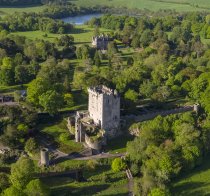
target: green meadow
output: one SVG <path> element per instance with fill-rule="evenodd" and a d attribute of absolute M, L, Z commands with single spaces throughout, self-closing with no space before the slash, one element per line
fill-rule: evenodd
<path fill-rule="evenodd" d="M 172 188 L 172 195 L 177 196 L 199 196 L 210 195 L 210 158 L 208 157 L 201 166 L 198 167 L 189 173 L 183 175 L 173 183 Z"/>
<path fill-rule="evenodd" d="M 71 2 L 76 4 L 80 6 L 93 6 L 102 5 L 118 7 L 126 7 L 131 8 L 146 9 L 154 11 L 157 11 L 161 9 L 172 9 L 178 11 L 210 11 L 210 1 L 208 0 L 129 0 L 131 1 L 123 0 L 75 0 L 68 0 Z M 23 7 L 25 6 L 19 7 L 0 7 L 0 15 L 11 14 L 15 12 L 41 12 L 45 7 L 46 6 L 36 5 L 38 6 Z"/>
<path fill-rule="evenodd" d="M 44 177 L 43 182 L 49 186 L 52 192 L 51 195 L 54 196 L 65 196 L 63 195 L 86 196 L 104 196 L 113 195 L 126 196 L 128 195 L 128 191 L 127 180 L 126 175 L 124 171 L 115 173 L 111 169 L 109 164 L 104 164 L 102 165 L 98 165 L 94 168 L 90 169 L 84 169 L 84 173 L 83 173 L 85 181 L 81 182 L 77 182 L 70 178 L 53 177 L 45 178 Z M 76 160 L 70 160 L 66 161 L 67 166 Z M 97 162 L 95 161 L 85 161 L 84 165 L 88 165 L 92 162 Z"/>
<path fill-rule="evenodd" d="M 179 11 L 201 11 L 203 10 L 210 11 L 210 1 L 208 0 L 129 0 L 131 1 L 123 0 L 78 0 L 76 1 L 72 1 L 81 6 L 87 6 L 102 5 L 120 7 L 136 8 L 141 9 L 147 9 L 155 11 L 162 9 L 171 9 Z"/>
<path fill-rule="evenodd" d="M 14 7 L 1 7 L 0 5 L 0 15 L 10 14 L 14 14 L 16 12 L 27 12 L 25 13 L 31 12 L 35 12 L 37 13 L 42 11 L 45 7 L 46 6 L 38 5 L 36 6 L 30 6 L 24 7 L 26 6 Z"/>
<path fill-rule="evenodd" d="M 94 28 L 91 28 L 86 25 L 78 25 L 80 26 L 75 26 L 75 27 L 71 33 L 68 35 L 72 35 L 73 36 L 75 40 L 75 44 L 89 44 L 91 43 L 92 35 L 93 37 Z M 43 39 L 49 41 L 54 42 L 56 37 L 60 37 L 62 35 L 58 34 L 54 34 L 48 33 L 47 34 L 47 37 L 44 36 L 46 33 L 41 31 L 29 31 L 25 32 L 19 32 L 11 33 L 17 35 L 24 36 L 29 39 L 35 40 L 36 39 Z M 100 31 L 102 33 L 108 33 L 112 31 L 110 30 L 101 28 Z"/>

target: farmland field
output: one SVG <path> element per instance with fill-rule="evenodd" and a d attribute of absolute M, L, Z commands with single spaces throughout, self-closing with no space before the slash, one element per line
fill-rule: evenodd
<path fill-rule="evenodd" d="M 86 0 L 84 5 L 84 0 L 78 0 L 76 1 L 72 1 L 79 5 L 84 6 L 103 5 L 112 6 L 133 8 L 146 9 L 152 10 L 167 9 L 171 9 L 179 11 L 199 11 L 203 10 L 210 11 L 210 1 L 208 0 L 129 0 L 131 1 L 123 0 Z"/>
<path fill-rule="evenodd" d="M 0 15 L 11 14 L 13 14 L 15 12 L 35 12 L 37 13 L 42 11 L 45 7 L 46 6 L 41 6 L 41 5 L 39 6 L 31 6 L 23 7 L 25 6 L 15 7 L 1 7 L 0 5 Z"/>
<path fill-rule="evenodd" d="M 81 6 L 91 6 L 102 5 L 118 7 L 138 8 L 139 9 L 147 9 L 155 11 L 162 9 L 172 9 L 178 11 L 210 11 L 210 1 L 208 0 L 129 0 L 131 1 L 123 0 L 85 0 L 87 1 L 81 0 L 68 0 L 71 2 Z M 39 5 L 41 6 L 21 7 L 0 7 L 0 15 L 11 14 L 15 12 L 40 12 L 46 7 Z"/>

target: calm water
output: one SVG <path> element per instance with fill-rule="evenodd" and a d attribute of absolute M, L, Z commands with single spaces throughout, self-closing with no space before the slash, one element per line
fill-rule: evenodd
<path fill-rule="evenodd" d="M 90 19 L 94 17 L 99 17 L 103 15 L 101 14 L 86 14 L 88 15 L 83 15 L 71 17 L 64 18 L 62 19 L 64 22 L 78 25 L 82 25 L 86 22 L 90 20 Z"/>

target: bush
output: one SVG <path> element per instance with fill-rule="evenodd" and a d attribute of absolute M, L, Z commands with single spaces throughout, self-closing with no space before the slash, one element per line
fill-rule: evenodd
<path fill-rule="evenodd" d="M 99 163 L 95 160 L 88 160 L 87 163 L 88 168 L 94 170 L 98 164 Z"/>
<path fill-rule="evenodd" d="M 115 158 L 117 159 L 114 159 L 111 166 L 113 171 L 116 172 L 118 172 L 126 169 L 126 163 L 124 162 L 125 161 L 120 158 Z"/>
<path fill-rule="evenodd" d="M 9 187 L 10 184 L 9 179 L 7 175 L 8 174 L 2 173 L 0 173 L 0 187 L 1 191 L 2 191 Z"/>
<path fill-rule="evenodd" d="M 31 139 L 28 139 L 25 145 L 25 150 L 28 154 L 32 154 L 36 152 L 38 147 L 36 142 L 34 138 L 29 138 Z"/>
<path fill-rule="evenodd" d="M 61 142 L 65 142 L 69 140 L 70 138 L 70 137 L 69 133 L 65 132 L 67 133 L 61 133 L 59 137 L 59 141 Z"/>
<path fill-rule="evenodd" d="M 134 176 L 136 176 L 139 172 L 139 168 L 137 164 L 132 164 L 131 167 L 131 171 Z"/>
<path fill-rule="evenodd" d="M 111 182 L 110 181 L 110 180 L 109 176 L 105 173 L 103 173 L 101 179 L 103 183 Z"/>

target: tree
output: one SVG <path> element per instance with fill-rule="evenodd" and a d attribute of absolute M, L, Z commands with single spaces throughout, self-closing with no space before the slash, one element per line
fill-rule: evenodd
<path fill-rule="evenodd" d="M 158 87 L 156 92 L 152 95 L 152 99 L 156 101 L 163 102 L 167 100 L 171 94 L 171 93 L 170 89 L 166 86 L 162 86 Z"/>
<path fill-rule="evenodd" d="M 24 135 L 28 133 L 29 129 L 29 127 L 25 124 L 22 123 L 17 126 L 17 130 L 22 134 Z"/>
<path fill-rule="evenodd" d="M 69 107 L 73 107 L 74 105 L 74 98 L 72 94 L 68 93 L 64 95 L 64 101 L 68 106 Z"/>
<path fill-rule="evenodd" d="M 12 165 L 11 170 L 10 180 L 12 184 L 15 188 L 19 190 L 23 190 L 23 188 L 27 185 L 30 180 L 32 180 L 34 171 L 34 166 L 33 161 L 27 158 L 23 157 L 21 157 L 16 163 Z"/>
<path fill-rule="evenodd" d="M 21 191 L 23 190 L 20 190 L 13 186 L 12 186 L 8 188 L 3 192 L 3 195 L 6 196 L 25 196 L 25 194 Z"/>
<path fill-rule="evenodd" d="M 31 138 L 27 140 L 25 146 L 24 150 L 25 148 L 25 150 L 28 154 L 32 154 L 37 151 L 38 147 L 38 146 L 34 138 Z"/>
<path fill-rule="evenodd" d="M 8 175 L 4 173 L 0 173 L 0 187 L 1 191 L 2 191 L 9 187 L 10 184 Z"/>
<path fill-rule="evenodd" d="M 119 158 L 115 158 L 113 161 L 111 166 L 113 171 L 116 172 L 118 172 L 126 169 L 126 164 L 123 159 Z"/>
<path fill-rule="evenodd" d="M 153 188 L 148 195 L 149 196 L 170 196 L 170 194 L 168 190 L 167 189 L 157 188 Z"/>
<path fill-rule="evenodd" d="M 146 81 L 142 81 L 144 82 L 140 85 L 139 92 L 139 93 L 145 97 L 146 98 L 150 98 L 154 92 L 155 88 L 155 86 L 151 81 L 147 80 Z"/>
<path fill-rule="evenodd" d="M 125 99 L 127 99 L 134 102 L 135 104 L 138 100 L 138 93 L 131 89 L 129 89 L 125 94 Z"/>
<path fill-rule="evenodd" d="M 47 91 L 48 92 L 42 94 L 39 98 L 39 102 L 40 106 L 42 106 L 44 110 L 45 111 L 50 113 L 51 114 L 55 114 L 58 110 L 59 109 L 63 106 L 63 97 L 60 93 L 59 95 L 55 90 L 51 90 Z"/>
<path fill-rule="evenodd" d="M 28 183 L 24 192 L 29 196 L 46 196 L 50 195 L 50 191 L 48 187 L 42 183 L 39 179 L 34 179 L 36 180 L 33 180 Z"/>
<path fill-rule="evenodd" d="M 100 30 L 98 26 L 97 25 L 94 29 L 93 37 L 94 36 L 99 36 L 100 34 Z"/>
<path fill-rule="evenodd" d="M 94 63 L 96 66 L 100 66 L 101 62 L 100 55 L 99 57 L 99 52 L 96 50 L 94 58 Z"/>
<path fill-rule="evenodd" d="M 40 105 L 39 104 L 39 97 L 50 88 L 51 85 L 48 80 L 44 80 L 43 78 L 39 77 L 37 78 L 30 83 L 29 84 L 27 90 L 27 99 L 28 101 L 36 106 Z"/>
<path fill-rule="evenodd" d="M 3 85 L 13 85 L 14 83 L 14 67 L 13 60 L 9 57 L 5 57 L 4 59 L 3 57 L 2 65 L 0 65 L 0 83 Z"/>
<path fill-rule="evenodd" d="M 142 34 L 140 38 L 140 42 L 143 47 L 149 46 L 149 45 L 152 41 L 153 38 L 152 33 L 151 31 L 147 29 L 148 30 L 145 30 Z"/>
<path fill-rule="evenodd" d="M 113 42 L 109 42 L 108 44 L 107 53 L 108 59 L 111 61 L 113 57 L 118 51 L 116 44 Z"/>

